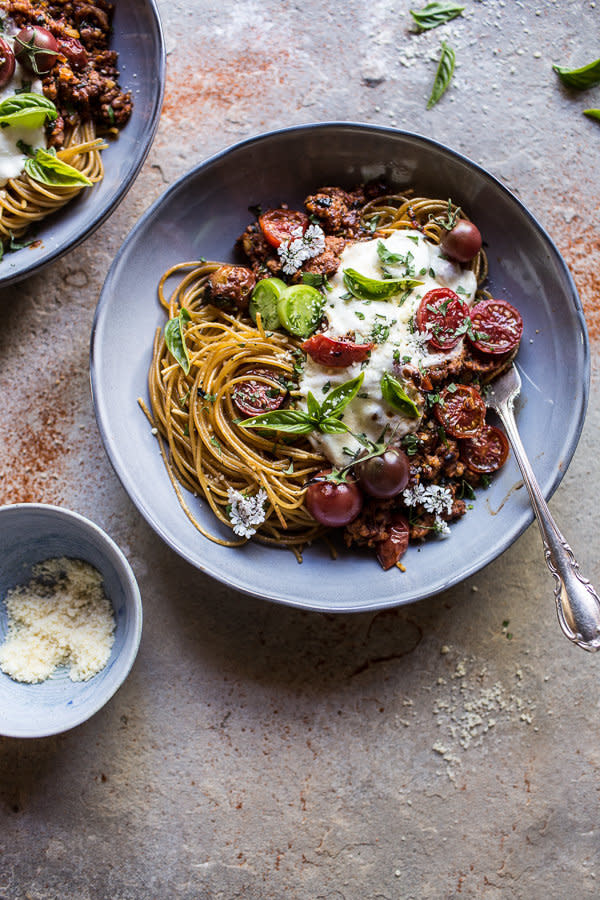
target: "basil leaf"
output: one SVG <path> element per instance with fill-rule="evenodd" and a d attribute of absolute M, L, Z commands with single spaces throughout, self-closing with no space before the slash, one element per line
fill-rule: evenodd
<path fill-rule="evenodd" d="M 40 94 L 26 92 L 21 94 L 9 97 L 0 103 L 0 125 L 30 128 L 39 128 L 47 122 L 51 122 L 55 120 L 58 114 L 54 103 Z"/>
<path fill-rule="evenodd" d="M 588 109 L 583 111 L 585 115 L 589 117 L 590 118 L 600 119 L 600 109 L 595 109 L 591 108 L 593 109 Z"/>
<path fill-rule="evenodd" d="M 289 409 L 284 410 L 277 410 L 257 415 L 253 417 L 246 419 L 239 423 L 242 427 L 249 428 L 259 428 L 297 434 L 307 434 L 314 430 L 315 424 L 311 419 L 308 414 L 301 410 Z"/>
<path fill-rule="evenodd" d="M 185 325 L 191 318 L 187 309 L 182 307 L 178 316 L 173 318 L 166 324 L 164 332 L 165 342 L 169 351 L 187 375 L 190 369 L 190 362 L 189 355 L 185 339 Z"/>
<path fill-rule="evenodd" d="M 320 405 L 310 390 L 307 395 L 307 403 L 308 413 L 310 417 L 317 421 L 321 418 L 321 407 Z"/>
<path fill-rule="evenodd" d="M 429 109 L 437 103 L 448 88 L 453 74 L 455 62 L 455 51 L 444 41 L 441 45 L 441 54 L 431 94 L 427 104 L 427 109 Z"/>
<path fill-rule="evenodd" d="M 329 434 L 344 433 L 348 432 L 349 428 L 343 422 L 336 418 L 324 418 L 319 424 L 319 430 L 323 433 Z"/>
<path fill-rule="evenodd" d="M 338 386 L 328 393 L 321 405 L 321 418 L 334 418 L 339 416 L 357 394 L 361 386 L 364 379 L 364 370 L 358 376 Z"/>
<path fill-rule="evenodd" d="M 418 407 L 408 395 L 400 381 L 389 373 L 384 372 L 380 384 L 383 399 L 391 406 L 410 418 L 420 418 L 420 413 Z"/>
<path fill-rule="evenodd" d="M 383 242 L 382 240 L 378 240 L 377 245 L 377 254 L 379 259 L 383 265 L 392 265 L 392 266 L 404 264 L 405 258 L 400 254 L 390 251 Z"/>
<path fill-rule="evenodd" d="M 77 169 L 58 158 L 55 153 L 42 149 L 38 149 L 33 157 L 26 160 L 24 168 L 28 175 L 33 179 L 49 186 L 68 187 L 80 185 L 90 186 L 94 183 Z"/>
<path fill-rule="evenodd" d="M 429 2 L 425 7 L 420 10 L 409 10 L 413 17 L 420 32 L 428 30 L 439 26 L 453 19 L 462 14 L 465 6 L 460 6 L 454 3 L 442 2 Z"/>
<path fill-rule="evenodd" d="M 584 90 L 594 86 L 600 82 L 600 59 L 576 69 L 570 69 L 553 64 L 553 69 L 558 75 L 561 81 L 566 86 L 578 90 Z"/>
<path fill-rule="evenodd" d="M 343 271 L 344 285 L 353 296 L 361 300 L 387 300 L 397 294 L 422 284 L 423 282 L 408 278 L 378 280 L 362 275 L 354 269 L 348 268 Z"/>

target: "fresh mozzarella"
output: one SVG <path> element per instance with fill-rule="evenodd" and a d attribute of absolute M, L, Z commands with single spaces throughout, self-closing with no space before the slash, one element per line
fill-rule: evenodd
<path fill-rule="evenodd" d="M 18 146 L 20 142 L 31 147 L 34 151 L 41 148 L 46 149 L 46 141 L 44 125 L 36 129 L 11 127 L 0 128 L 0 186 L 5 185 L 9 179 L 17 177 L 23 170 L 27 156 Z M 26 85 L 28 92 L 43 94 L 42 84 L 39 79 L 32 80 L 30 75 L 17 63 L 13 77 L 7 85 L 0 90 L 0 102 L 13 96 Z"/>
<path fill-rule="evenodd" d="M 379 239 L 358 242 L 345 247 L 338 271 L 330 282 L 330 291 L 326 292 L 324 313 L 327 323 L 325 334 L 332 338 L 353 340 L 358 343 L 375 342 L 368 361 L 341 368 L 325 367 L 308 358 L 298 388 L 303 399 L 310 391 L 320 403 L 329 390 L 364 372 L 364 378 L 360 392 L 344 411 L 343 422 L 353 434 L 365 435 L 371 441 L 379 440 L 385 427 L 389 426 L 387 437 L 393 434 L 397 440 L 418 427 L 419 419 L 403 416 L 382 399 L 381 380 L 384 373 L 397 374 L 403 361 L 422 370 L 439 365 L 462 352 L 462 338 L 454 349 L 446 352 L 430 352 L 426 337 L 416 330 L 414 318 L 422 298 L 430 290 L 446 286 L 456 292 L 465 303 L 472 304 L 476 290 L 476 279 L 472 272 L 443 257 L 439 247 L 429 242 L 417 231 L 396 231 L 381 241 L 388 252 L 403 257 L 403 263 L 383 266 L 378 251 Z M 386 273 L 394 278 L 411 277 L 423 283 L 408 293 L 401 292 L 386 301 L 363 301 L 349 295 L 343 279 L 343 271 L 350 267 L 366 277 L 382 280 Z M 348 453 L 356 453 L 362 445 L 349 433 L 332 435 L 313 432 L 311 441 L 334 465 L 341 466 L 349 461 Z"/>

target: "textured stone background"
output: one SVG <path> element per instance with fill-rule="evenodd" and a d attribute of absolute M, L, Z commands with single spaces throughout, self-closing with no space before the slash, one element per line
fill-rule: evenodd
<path fill-rule="evenodd" d="M 448 592 L 407 608 L 352 617 L 310 614 L 247 598 L 207 579 L 165 547 L 138 515 L 113 474 L 99 440 L 89 393 L 88 346 L 94 307 L 112 257 L 139 216 L 177 176 L 216 150 L 263 130 L 308 121 L 355 120 L 402 127 L 445 142 L 487 168 L 517 194 L 551 234 L 573 272 L 586 312 L 592 347 L 593 371 L 590 409 L 578 451 L 551 505 L 585 572 L 600 588 L 598 521 L 600 321 L 598 301 L 600 256 L 598 159 L 600 124 L 581 115 L 584 108 L 600 105 L 600 87 L 579 95 L 560 87 L 551 63 L 581 65 L 599 57 L 599 4 L 585 0 L 465 0 L 465 16 L 422 37 L 411 32 L 410 0 L 294 2 L 159 0 L 169 55 L 165 105 L 157 138 L 138 181 L 108 223 L 74 253 L 0 297 L 0 499 L 54 501 L 88 515 L 109 531 L 127 554 L 140 582 L 146 619 L 139 656 L 127 683 L 93 720 L 57 738 L 29 741 L 0 739 L 0 899 L 5 900 L 161 900 L 165 898 L 348 900 L 597 897 L 600 880 L 598 805 L 600 762 L 598 659 L 573 647 L 560 635 L 536 526 L 487 569 Z M 425 110 L 442 37 L 455 47 L 458 65 L 451 88 L 436 108 Z"/>

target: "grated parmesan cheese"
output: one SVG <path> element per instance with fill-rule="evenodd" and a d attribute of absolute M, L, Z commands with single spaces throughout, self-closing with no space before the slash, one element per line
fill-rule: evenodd
<path fill-rule="evenodd" d="M 4 601 L 8 614 L 8 631 L 5 642 L 0 646 L 0 669 L 18 682 L 37 683 L 47 680 L 58 666 L 67 666 L 72 681 L 88 681 L 107 664 L 114 639 L 115 620 L 111 604 L 104 591 L 102 576 L 92 565 L 80 560 L 61 557 L 46 560 L 33 567 L 33 576 L 27 584 L 17 586 L 8 592 Z"/>

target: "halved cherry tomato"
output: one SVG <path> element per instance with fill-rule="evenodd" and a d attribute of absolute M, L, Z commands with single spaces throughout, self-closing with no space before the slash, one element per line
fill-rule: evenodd
<path fill-rule="evenodd" d="M 270 209 L 259 216 L 258 221 L 266 241 L 272 246 L 276 248 L 283 242 L 292 240 L 296 237 L 305 233 L 309 223 L 309 218 L 304 212 L 280 208 L 278 209 Z"/>
<path fill-rule="evenodd" d="M 277 374 L 272 370 L 265 368 L 257 368 L 248 372 L 249 380 L 237 383 L 232 392 L 232 400 L 242 414 L 249 417 L 275 410 L 281 407 L 287 395 L 287 389 L 279 382 Z"/>
<path fill-rule="evenodd" d="M 486 410 L 486 405 L 480 393 L 473 386 L 458 384 L 451 389 L 446 387 L 441 393 L 439 402 L 434 407 L 435 415 L 447 434 L 455 438 L 469 438 L 478 434 L 484 425 Z"/>
<path fill-rule="evenodd" d="M 309 485 L 306 492 L 305 503 L 310 514 L 320 523 L 329 527 L 342 527 L 353 521 L 358 515 L 362 507 L 363 501 L 362 495 L 357 485 L 352 481 L 348 480 L 342 481 L 326 480 L 331 470 L 322 472 L 317 476 L 318 480 Z"/>
<path fill-rule="evenodd" d="M 349 341 L 337 340 L 320 333 L 313 335 L 301 345 L 303 350 L 316 362 L 322 365 L 332 367 L 344 367 L 349 366 L 356 362 L 362 362 L 367 359 L 375 343 L 357 344 Z"/>
<path fill-rule="evenodd" d="M 462 334 L 456 332 L 464 322 L 469 314 L 469 307 L 462 302 L 456 293 L 448 288 L 439 288 L 427 292 L 422 299 L 416 315 L 416 323 L 420 332 L 430 332 L 432 336 L 427 343 L 431 348 L 437 350 L 449 350 L 456 346 Z"/>
<path fill-rule="evenodd" d="M 487 299 L 474 305 L 471 312 L 472 331 L 476 339 L 470 339 L 473 347 L 482 353 L 495 356 L 506 354 L 518 348 L 523 332 L 523 320 L 518 310 L 505 300 Z"/>
<path fill-rule="evenodd" d="M 494 472 L 503 466 L 508 456 L 509 446 L 506 436 L 500 429 L 494 426 L 485 425 L 476 436 L 462 441 L 460 447 L 460 456 L 470 470 L 476 473 L 489 473 Z"/>
<path fill-rule="evenodd" d="M 0 37 L 0 87 L 4 87 L 10 80 L 14 74 L 15 66 L 15 58 L 13 50 L 5 39 Z"/>
<path fill-rule="evenodd" d="M 409 524 L 406 518 L 399 514 L 395 514 L 391 528 L 389 537 L 377 543 L 376 554 L 378 559 L 384 570 L 388 570 L 395 565 L 407 550 L 409 541 Z"/>

